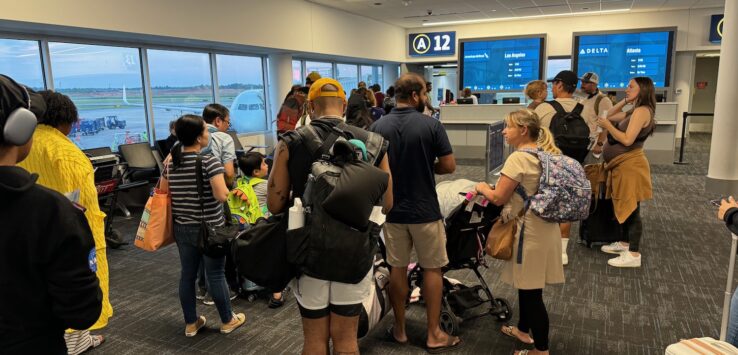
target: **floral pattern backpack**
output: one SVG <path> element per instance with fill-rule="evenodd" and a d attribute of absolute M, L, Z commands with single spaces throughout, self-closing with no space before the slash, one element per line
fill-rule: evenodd
<path fill-rule="evenodd" d="M 561 223 L 584 220 L 588 218 L 592 192 L 591 187 L 583 168 L 576 160 L 567 156 L 548 153 L 541 150 L 529 149 L 521 149 L 520 151 L 537 156 L 541 163 L 542 171 L 537 192 L 531 196 L 526 196 L 524 190 L 518 189 L 525 201 L 525 205 L 539 217 L 549 222 Z"/>

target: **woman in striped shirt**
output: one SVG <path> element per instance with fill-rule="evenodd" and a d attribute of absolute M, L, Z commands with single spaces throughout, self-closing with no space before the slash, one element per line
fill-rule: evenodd
<path fill-rule="evenodd" d="M 210 291 L 223 324 L 220 329 L 221 333 L 230 333 L 245 322 L 245 315 L 241 313 L 235 314 L 231 308 L 228 289 L 224 273 L 225 257 L 212 258 L 202 254 L 197 246 L 201 222 L 203 219 L 215 226 L 221 226 L 225 223 L 222 204 L 227 198 L 229 192 L 224 179 L 224 168 L 216 158 L 210 155 L 202 156 L 203 196 L 199 196 L 197 190 L 196 161 L 201 149 L 208 145 L 209 133 L 202 117 L 195 115 L 184 115 L 175 122 L 175 131 L 179 141 L 172 149 L 161 183 L 161 189 L 170 192 L 174 222 L 174 234 L 181 261 L 181 275 L 179 287 L 179 296 L 186 324 L 185 335 L 189 337 L 195 336 L 206 323 L 205 317 L 197 316 L 195 290 L 196 277 L 200 263 L 204 263 Z"/>

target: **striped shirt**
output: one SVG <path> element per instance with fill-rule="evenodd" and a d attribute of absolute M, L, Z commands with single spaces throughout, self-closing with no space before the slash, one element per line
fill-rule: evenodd
<path fill-rule="evenodd" d="M 180 166 L 175 170 L 171 161 L 163 175 L 168 179 L 172 205 L 172 212 L 175 223 L 192 225 L 201 223 L 203 216 L 200 203 L 201 198 L 198 194 L 195 165 L 197 154 L 192 152 L 184 152 Z M 202 201 L 204 206 L 205 221 L 219 227 L 224 224 L 223 204 L 217 201 L 213 196 L 210 179 L 220 174 L 224 174 L 224 169 L 219 160 L 211 155 L 202 155 L 203 193 Z"/>

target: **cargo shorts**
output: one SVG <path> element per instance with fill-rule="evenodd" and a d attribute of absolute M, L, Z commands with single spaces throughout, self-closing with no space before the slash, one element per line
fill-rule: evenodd
<path fill-rule="evenodd" d="M 417 224 L 407 224 L 385 223 L 384 228 L 384 236 L 387 255 L 387 262 L 394 267 L 405 267 L 410 264 L 412 251 L 414 247 L 416 253 L 418 262 L 420 266 L 426 269 L 433 269 L 440 268 L 447 265 L 449 261 L 446 250 L 446 235 L 443 220 L 438 220 L 433 222 Z"/>

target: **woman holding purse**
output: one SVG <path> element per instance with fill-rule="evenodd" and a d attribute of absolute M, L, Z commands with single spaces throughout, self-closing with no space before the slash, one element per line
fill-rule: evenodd
<path fill-rule="evenodd" d="M 502 280 L 518 289 L 520 319 L 517 326 L 506 325 L 500 330 L 507 336 L 514 337 L 527 344 L 534 344 L 535 350 L 520 350 L 515 354 L 549 354 L 548 336 L 549 330 L 549 321 L 547 311 L 543 302 L 542 293 L 545 284 L 564 283 L 564 278 L 559 227 L 557 223 L 548 222 L 528 211 L 521 216 L 524 206 L 523 198 L 515 192 L 520 184 L 527 195 L 532 197 L 537 191 L 542 169 L 541 164 L 536 155 L 519 150 L 524 149 L 538 149 L 555 154 L 561 154 L 560 150 L 555 146 L 553 137 L 548 129 L 542 127 L 539 117 L 532 110 L 522 109 L 508 114 L 505 119 L 506 128 L 502 131 L 508 144 L 515 147 L 517 151 L 512 153 L 505 162 L 499 180 L 494 188 L 485 182 L 477 183 L 475 190 L 495 205 L 504 206 L 501 216 L 503 222 L 517 223 L 512 252 L 513 257 L 506 261 L 503 271 Z M 521 263 L 517 263 L 518 241 L 524 221 L 524 238 Z"/>
<path fill-rule="evenodd" d="M 184 115 L 177 120 L 174 128 L 179 141 L 173 148 L 164 173 L 160 182 L 162 191 L 170 192 L 174 225 L 174 236 L 179 252 L 181 264 L 181 274 L 179 288 L 179 296 L 186 324 L 185 333 L 186 337 L 194 337 L 207 321 L 204 316 L 197 317 L 195 288 L 197 274 L 200 263 L 204 263 L 209 288 L 223 324 L 220 329 L 221 333 L 227 334 L 244 324 L 246 316 L 242 313 L 235 314 L 231 308 L 228 286 L 225 280 L 225 257 L 213 258 L 203 254 L 198 246 L 199 233 L 203 219 L 211 225 L 217 227 L 225 224 L 223 202 L 227 199 L 229 191 L 224 181 L 224 168 L 217 159 L 211 155 L 201 156 L 203 181 L 207 181 L 203 187 L 203 195 L 199 196 L 197 187 L 196 162 L 202 148 L 208 146 L 209 133 L 202 117 L 195 115 Z"/>

